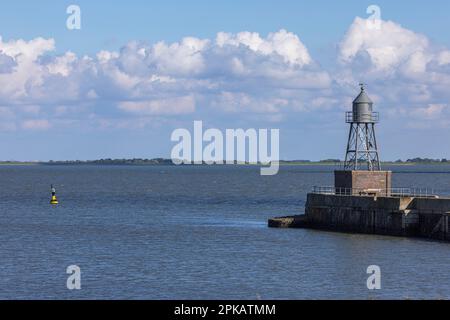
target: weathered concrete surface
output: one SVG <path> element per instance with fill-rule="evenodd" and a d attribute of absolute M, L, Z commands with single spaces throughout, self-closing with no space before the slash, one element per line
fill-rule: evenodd
<path fill-rule="evenodd" d="M 450 212 L 450 199 L 442 198 L 443 199 L 437 198 L 415 198 L 412 207 L 418 211 L 422 213 L 446 213 Z"/>
<path fill-rule="evenodd" d="M 419 236 L 425 237 L 433 239 L 443 240 L 450 241 L 449 226 L 449 214 L 419 214 Z"/>
<path fill-rule="evenodd" d="M 340 196 L 313 194 L 309 194 L 306 206 L 306 218 L 310 227 L 315 228 L 351 232 L 403 236 L 411 236 L 417 233 L 417 224 L 413 222 L 418 221 L 418 215 L 411 210 L 407 210 L 413 198 L 368 197 L 354 196 Z"/>
<path fill-rule="evenodd" d="M 427 199 L 407 197 L 400 198 L 388 197 L 349 196 L 314 194 L 308 194 L 305 215 L 272 219 L 268 222 L 270 227 L 308 228 L 335 231 L 387 235 L 398 236 L 421 237 L 450 241 L 449 227 L 450 205 L 450 199 Z"/>
<path fill-rule="evenodd" d="M 361 196 L 350 196 L 330 195 L 316 194 L 310 193 L 307 197 L 307 202 L 306 207 L 336 207 L 340 208 L 344 207 L 351 208 L 363 208 L 369 210 L 373 209 L 392 210 L 405 210 L 410 208 L 410 204 L 415 199 L 411 197 L 405 197 L 401 198 L 397 197 L 383 197 Z"/>

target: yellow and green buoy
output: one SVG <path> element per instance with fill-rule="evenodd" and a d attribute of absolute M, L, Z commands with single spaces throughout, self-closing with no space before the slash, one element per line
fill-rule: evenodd
<path fill-rule="evenodd" d="M 55 205 L 57 205 L 59 203 L 56 196 L 56 190 L 53 186 L 52 184 L 51 186 L 51 192 L 52 196 L 51 197 L 50 204 Z"/>

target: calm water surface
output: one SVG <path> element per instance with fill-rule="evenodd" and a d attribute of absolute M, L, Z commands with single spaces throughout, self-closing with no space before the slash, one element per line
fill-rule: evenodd
<path fill-rule="evenodd" d="M 334 168 L 323 166 L 284 166 L 275 177 L 261 177 L 257 167 L 203 167 L 61 166 L 0 166 L 0 299 L 22 298 L 27 299 L 98 299 L 276 299 L 359 298 L 363 299 L 450 298 L 450 244 L 413 239 L 332 233 L 307 230 L 283 230 L 266 228 L 267 218 L 275 216 L 303 213 L 307 193 L 315 185 L 332 185 Z M 438 189 L 450 195 L 450 166 L 416 166 L 412 167 L 395 167 L 394 186 L 399 187 L 419 186 Z M 382 290 L 373 293 L 366 288 L 366 267 L 375 264 L 382 268 Z M 82 290 L 70 292 L 66 287 L 66 267 L 74 264 L 80 266 L 82 274 Z M 49 186 L 52 182 L 56 186 L 61 205 L 54 207 L 49 206 Z"/>

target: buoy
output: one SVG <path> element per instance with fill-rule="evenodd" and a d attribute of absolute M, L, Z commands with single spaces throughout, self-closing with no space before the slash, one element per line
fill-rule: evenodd
<path fill-rule="evenodd" d="M 59 203 L 56 196 L 56 190 L 53 186 L 52 184 L 51 186 L 51 192 L 52 196 L 51 197 L 50 204 L 55 205 L 57 205 Z"/>

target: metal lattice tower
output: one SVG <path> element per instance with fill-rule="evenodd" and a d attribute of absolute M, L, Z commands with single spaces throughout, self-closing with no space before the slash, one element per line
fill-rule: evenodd
<path fill-rule="evenodd" d="M 381 170 L 379 157 L 375 133 L 375 124 L 379 122 L 379 113 L 373 111 L 373 103 L 366 93 L 363 84 L 360 84 L 361 88 L 361 91 L 357 98 L 353 101 L 353 110 L 346 113 L 346 123 L 350 123 L 350 128 L 344 166 L 345 170 L 359 170 L 366 169 L 370 171 L 377 171 Z"/>

